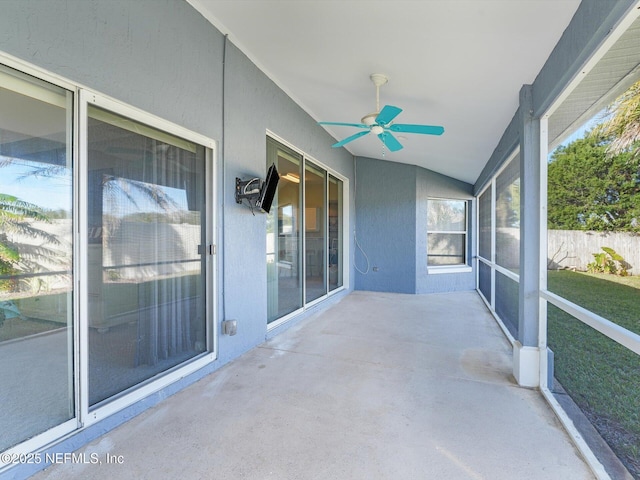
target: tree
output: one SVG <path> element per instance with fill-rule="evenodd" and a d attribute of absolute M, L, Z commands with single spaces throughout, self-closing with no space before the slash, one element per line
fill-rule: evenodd
<path fill-rule="evenodd" d="M 640 156 L 627 152 L 615 155 L 607 154 L 611 143 L 598 127 L 581 139 L 559 148 L 553 153 L 548 168 L 548 228 L 557 229 L 640 231 Z"/>
<path fill-rule="evenodd" d="M 607 115 L 608 119 L 599 126 L 600 133 L 603 137 L 612 139 L 607 150 L 608 155 L 614 156 L 628 151 L 634 159 L 640 158 L 640 81 L 635 83 L 626 91 L 611 105 L 607 108 Z"/>
<path fill-rule="evenodd" d="M 49 221 L 46 213 L 38 206 L 21 200 L 14 196 L 0 193 L 0 275 L 4 277 L 16 275 L 19 271 L 32 270 L 37 263 L 30 260 L 27 255 L 21 255 L 17 244 L 11 241 L 10 236 L 12 234 L 41 238 L 54 245 L 59 243 L 57 237 L 33 226 L 33 221 Z M 0 290 L 7 290 L 15 288 L 10 280 L 0 280 Z M 35 257 L 49 251 L 44 247 L 37 247 L 30 253 Z"/>

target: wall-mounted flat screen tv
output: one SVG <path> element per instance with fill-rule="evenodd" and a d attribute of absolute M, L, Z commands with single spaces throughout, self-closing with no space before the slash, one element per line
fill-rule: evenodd
<path fill-rule="evenodd" d="M 279 175 L 274 163 L 269 167 L 265 181 L 262 185 L 256 205 L 257 207 L 262 209 L 264 212 L 269 213 L 276 191 L 279 180 Z"/>

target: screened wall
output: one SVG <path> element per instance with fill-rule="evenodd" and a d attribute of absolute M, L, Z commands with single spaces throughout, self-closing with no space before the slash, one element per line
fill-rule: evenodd
<path fill-rule="evenodd" d="M 546 308 L 547 343 L 553 354 L 553 376 L 548 388 L 555 395 L 568 394 L 605 440 L 634 478 L 640 478 L 640 418 L 640 381 L 638 375 L 640 365 L 640 259 L 636 254 L 640 249 L 640 187 L 640 140 L 637 123 L 631 121 L 640 109 L 640 19 L 617 31 L 609 47 L 598 52 L 590 65 L 584 69 L 586 75 L 542 119 L 547 125 L 548 158 L 543 167 L 546 186 L 546 216 L 543 230 L 547 248 L 547 273 L 542 293 Z"/>
<path fill-rule="evenodd" d="M 479 196 L 478 207 L 478 258 L 479 262 L 478 277 L 478 289 L 485 300 L 515 339 L 518 335 L 519 269 L 520 247 L 520 157 L 516 153 L 511 159 L 491 180 Z"/>

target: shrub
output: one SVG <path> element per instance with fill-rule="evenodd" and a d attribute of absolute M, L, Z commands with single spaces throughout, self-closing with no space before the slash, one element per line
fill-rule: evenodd
<path fill-rule="evenodd" d="M 626 263 L 623 257 L 609 247 L 600 247 L 604 252 L 593 253 L 594 261 L 587 265 L 587 271 L 591 273 L 603 273 L 623 276 L 627 276 L 628 272 L 626 268 Z"/>

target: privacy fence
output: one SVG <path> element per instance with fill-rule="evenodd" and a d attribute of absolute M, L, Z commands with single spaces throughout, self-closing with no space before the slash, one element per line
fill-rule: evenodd
<path fill-rule="evenodd" d="M 561 269 L 565 268 L 579 270 L 586 270 L 588 264 L 594 261 L 593 253 L 602 252 L 601 247 L 608 247 L 613 249 L 625 259 L 630 275 L 640 275 L 640 234 L 629 232 L 606 232 L 563 230 L 548 230 L 548 269 Z"/>

